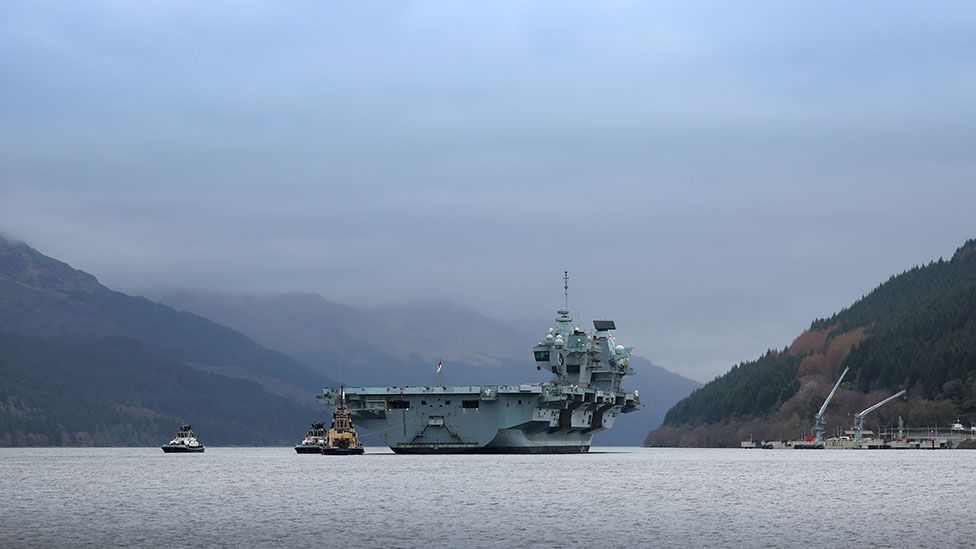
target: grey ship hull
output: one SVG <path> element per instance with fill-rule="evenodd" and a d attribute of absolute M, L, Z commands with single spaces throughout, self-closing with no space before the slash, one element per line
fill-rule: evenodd
<path fill-rule="evenodd" d="M 364 435 L 377 434 L 395 453 L 408 454 L 460 453 L 581 453 L 589 451 L 594 433 L 610 427 L 618 415 L 636 410 L 640 404 L 633 393 L 600 390 L 572 385 L 539 384 L 507 386 L 441 386 L 344 388 L 346 401 L 354 422 Z M 337 392 L 326 390 L 322 399 L 333 403 L 337 397 Z"/>
<path fill-rule="evenodd" d="M 419 446 L 415 444 L 390 446 L 394 452 L 400 454 L 461 453 L 494 454 L 568 454 L 585 453 L 589 451 L 592 436 L 572 436 L 528 435 L 519 429 L 502 429 L 490 443 L 479 447 L 454 447 L 437 443 Z"/>

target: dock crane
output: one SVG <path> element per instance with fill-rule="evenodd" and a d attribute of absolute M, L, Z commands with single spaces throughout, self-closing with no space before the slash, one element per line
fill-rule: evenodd
<path fill-rule="evenodd" d="M 855 440 L 860 440 L 864 424 L 864 419 L 866 415 L 887 403 L 903 395 L 908 391 L 903 390 L 862 411 L 854 416 L 853 434 Z"/>
<path fill-rule="evenodd" d="M 842 381 L 848 372 L 850 368 L 845 368 L 840 377 L 835 384 L 821 407 L 815 417 L 815 437 L 817 442 L 823 442 L 823 435 L 825 423 L 824 421 L 825 417 L 825 411 L 828 405 Z"/>

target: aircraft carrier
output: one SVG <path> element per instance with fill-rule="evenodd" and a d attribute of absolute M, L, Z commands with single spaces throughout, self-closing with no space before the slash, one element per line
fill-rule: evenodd
<path fill-rule="evenodd" d="M 592 335 L 573 325 L 568 306 L 568 274 L 564 273 L 565 306 L 557 311 L 556 324 L 532 350 L 537 369 L 551 370 L 553 377 L 548 383 L 478 386 L 405 386 L 325 388 L 317 399 L 335 405 L 344 393 L 346 404 L 355 424 L 363 429 L 363 434 L 377 434 L 395 453 L 579 453 L 588 451 L 594 433 L 611 428 L 619 415 L 635 411 L 642 406 L 637 391 L 627 392 L 621 388 L 621 378 L 635 372 L 629 365 L 630 348 L 617 344 L 611 332 L 617 328 L 612 320 L 594 320 Z"/>

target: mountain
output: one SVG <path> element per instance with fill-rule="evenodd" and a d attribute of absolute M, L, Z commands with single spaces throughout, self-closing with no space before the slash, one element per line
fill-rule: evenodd
<path fill-rule="evenodd" d="M 45 338 L 30 338 L 0 333 L 0 446 L 29 446 L 70 445 L 74 446 L 157 445 L 169 439 L 182 420 L 196 424 L 203 442 L 210 445 L 288 444 L 300 437 L 308 421 L 315 418 L 315 411 L 286 398 L 269 393 L 254 382 L 207 373 L 149 350 L 136 340 L 114 336 L 81 341 Z"/>
<path fill-rule="evenodd" d="M 25 245 L 0 238 L 0 380 L 0 444 L 131 444 L 156 443 L 169 435 L 181 418 L 199 424 L 203 440 L 216 444 L 280 443 L 300 435 L 306 422 L 318 412 L 312 400 L 318 388 L 332 383 L 328 377 L 279 352 L 268 350 L 244 335 L 199 316 L 106 288 L 93 276 L 47 256 Z"/>
<path fill-rule="evenodd" d="M 518 323 L 518 327 L 455 304 L 440 302 L 389 305 L 367 309 L 358 309 L 327 300 L 318 294 L 296 293 L 265 295 L 214 294 L 183 290 L 149 291 L 154 298 L 174 307 L 195 313 L 240 331 L 265 346 L 276 349 L 351 385 L 381 385 L 426 384 L 434 382 L 434 366 L 439 359 L 444 362 L 447 382 L 454 384 L 492 384 L 543 381 L 550 376 L 536 369 L 531 358 L 531 348 L 549 327 L 546 319 Z M 632 363 L 639 374 L 624 381 L 629 389 L 638 389 L 646 405 L 641 411 L 625 416 L 610 430 L 597 434 L 597 444 L 639 445 L 650 428 L 659 426 L 668 408 L 702 384 L 669 371 L 635 356 Z"/>
<path fill-rule="evenodd" d="M 624 379 L 624 385 L 629 390 L 638 390 L 644 407 L 638 411 L 618 417 L 612 429 L 597 434 L 594 441 L 598 444 L 637 446 L 641 444 L 650 429 L 654 429 L 661 425 L 668 410 L 680 400 L 702 386 L 700 382 L 687 378 L 655 364 L 639 356 L 631 356 L 630 365 L 636 370 L 636 375 Z"/>
<path fill-rule="evenodd" d="M 868 425 L 891 425 L 901 416 L 908 426 L 946 426 L 959 418 L 976 420 L 976 240 L 970 240 L 957 250 L 949 262 L 941 259 L 894 276 L 847 308 L 828 318 L 818 319 L 788 347 L 770 351 L 756 361 L 743 363 L 703 386 L 669 410 L 661 428 L 649 434 L 645 442 L 650 445 L 709 446 L 732 446 L 747 438 L 764 439 L 794 438 L 810 432 L 815 414 L 842 369 L 849 366 L 850 372 L 828 408 L 826 419 L 833 429 L 850 428 L 852 415 L 902 389 L 908 390 L 907 399 L 890 403 L 868 417 Z"/>
<path fill-rule="evenodd" d="M 389 384 L 430 383 L 434 377 L 434 367 L 440 359 L 447 365 L 447 374 L 452 383 L 481 383 L 499 377 L 499 372 L 525 354 L 524 348 L 533 343 L 505 324 L 465 308 L 447 303 L 388 306 L 361 310 L 328 300 L 315 293 L 295 293 L 252 295 L 206 293 L 186 290 L 149 291 L 154 298 L 176 308 L 198 314 L 246 334 L 265 346 L 279 350 L 331 377 L 349 384 Z"/>

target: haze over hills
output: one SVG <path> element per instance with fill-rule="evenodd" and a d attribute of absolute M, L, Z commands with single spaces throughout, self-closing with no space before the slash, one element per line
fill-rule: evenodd
<path fill-rule="evenodd" d="M 279 443 L 295 439 L 318 411 L 311 406 L 315 388 L 330 383 L 329 378 L 280 353 L 264 348 L 244 335 L 196 315 L 114 291 L 100 284 L 93 276 L 44 255 L 26 245 L 0 239 L 0 389 L 0 445 L 47 444 L 154 444 L 171 434 L 180 419 L 199 423 L 203 437 L 215 444 Z"/>
<path fill-rule="evenodd" d="M 386 306 L 360 310 L 327 300 L 318 295 L 295 293 L 263 296 L 211 295 L 184 291 L 159 294 L 179 309 L 108 289 L 93 276 L 44 255 L 24 244 L 0 239 L 0 445 L 82 445 L 155 444 L 169 436 L 180 419 L 197 423 L 205 440 L 212 444 L 280 444 L 293 442 L 308 421 L 326 412 L 312 400 L 317 391 L 340 377 L 349 384 L 425 384 L 433 382 L 436 361 L 445 361 L 447 383 L 467 384 L 532 382 L 547 379 L 530 361 L 530 347 L 547 326 L 542 323 L 532 332 L 446 302 Z M 611 430 L 597 436 L 600 444 L 638 444 L 649 428 L 659 424 L 667 407 L 700 384 L 635 357 L 634 365 L 640 374 L 627 380 L 628 387 L 639 389 L 647 407 L 627 416 Z"/>
<path fill-rule="evenodd" d="M 832 432 L 850 427 L 852 415 L 902 389 L 908 389 L 907 399 L 890 403 L 869 416 L 867 426 L 895 425 L 899 416 L 912 427 L 946 427 L 956 420 L 976 423 L 976 240 L 970 240 L 958 249 L 950 261 L 941 260 L 913 268 L 891 278 L 847 308 L 831 317 L 817 320 L 789 346 L 781 350 L 772 350 L 756 361 L 742 363 L 685 398 L 668 411 L 663 426 L 649 435 L 646 444 L 669 446 L 733 446 L 741 440 L 795 438 L 811 432 L 815 414 L 840 371 L 847 366 L 851 370 L 825 414 Z"/>
<path fill-rule="evenodd" d="M 148 291 L 155 299 L 179 309 L 193 312 L 246 334 L 267 347 L 277 349 L 330 376 L 349 384 L 376 383 L 383 379 L 386 384 L 429 383 L 433 378 L 433 368 L 439 359 L 450 365 L 451 381 L 461 383 L 486 383 L 507 362 L 525 356 L 525 348 L 534 342 L 505 324 L 468 309 L 448 303 L 431 303 L 391 306 L 362 310 L 328 300 L 315 293 L 292 293 L 257 295 L 204 293 L 186 290 Z"/>
<path fill-rule="evenodd" d="M 446 302 L 434 302 L 391 305 L 366 309 L 358 309 L 330 301 L 317 294 L 297 293 L 266 295 L 219 294 L 170 290 L 148 292 L 155 298 L 176 308 L 190 311 L 245 333 L 267 347 L 277 349 L 330 376 L 351 385 L 378 385 L 429 384 L 435 381 L 435 365 L 439 359 L 444 361 L 446 381 L 450 384 L 499 384 L 544 381 L 551 375 L 536 369 L 531 358 L 531 349 L 552 322 L 544 318 L 515 325 L 483 315 L 474 310 Z M 660 424 L 667 409 L 701 384 L 667 370 L 639 357 L 634 357 L 632 363 L 638 374 L 624 380 L 625 387 L 638 389 L 645 404 L 642 410 L 622 417 L 612 429 L 598 433 L 595 439 L 598 444 L 640 444 L 649 430 Z"/>

